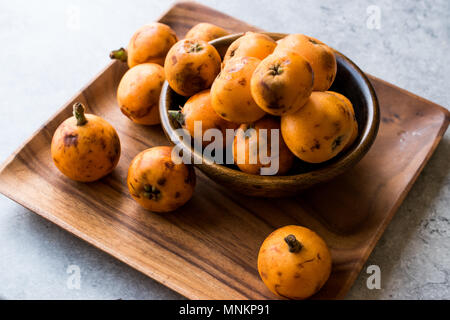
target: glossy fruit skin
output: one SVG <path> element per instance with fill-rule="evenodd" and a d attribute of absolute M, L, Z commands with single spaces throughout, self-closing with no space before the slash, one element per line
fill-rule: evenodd
<path fill-rule="evenodd" d="M 227 50 L 223 60 L 223 66 L 225 66 L 230 59 L 238 57 L 253 57 L 262 60 L 266 57 L 273 52 L 276 46 L 276 42 L 270 37 L 264 34 L 257 33 L 251 32 L 247 32 L 241 37 L 237 39 L 231 44 Z"/>
<path fill-rule="evenodd" d="M 251 79 L 251 93 L 255 101 L 261 109 L 270 114 L 279 116 L 285 114 L 295 112 L 304 105 L 312 92 L 314 75 L 311 67 L 307 60 L 301 56 L 293 52 L 286 51 L 278 54 L 272 54 L 266 57 L 256 68 Z"/>
<path fill-rule="evenodd" d="M 239 126 L 222 118 L 212 109 L 211 100 L 210 89 L 198 93 L 188 99 L 181 111 L 184 121 L 183 127 L 189 132 L 192 137 L 194 136 L 195 121 L 201 121 L 202 125 L 202 138 L 205 131 L 211 129 L 216 129 L 220 130 L 224 139 L 222 144 L 225 148 L 226 129 L 235 129 Z M 203 145 L 206 146 L 212 142 L 203 140 Z"/>
<path fill-rule="evenodd" d="M 118 163 L 121 151 L 120 141 L 116 131 L 107 121 L 95 115 L 90 114 L 86 114 L 87 123 L 81 126 L 77 126 L 77 120 L 73 117 L 67 119 L 57 128 L 53 136 L 51 146 L 51 152 L 52 158 L 57 168 L 65 175 L 73 180 L 83 182 L 90 182 L 95 181 L 107 175 L 114 170 Z"/>
<path fill-rule="evenodd" d="M 271 233 L 264 241 L 259 251 L 258 258 L 258 269 L 260 276 L 264 283 L 272 292 L 278 296 L 289 299 L 305 299 L 310 297 L 319 291 L 329 278 L 331 272 L 332 260 L 330 252 L 326 244 L 323 239 L 310 229 L 300 226 L 290 225 L 278 229 Z M 302 247 L 298 252 L 290 252 L 289 247 L 285 240 L 288 235 L 294 235 L 297 240 L 301 243 Z"/>
<path fill-rule="evenodd" d="M 153 22 L 138 29 L 133 35 L 129 42 L 127 49 L 128 60 L 127 60 L 129 68 L 131 68 L 139 64 L 146 63 L 155 63 L 163 66 L 166 55 L 170 49 L 178 40 L 175 32 L 167 25 L 157 22 Z"/>
<path fill-rule="evenodd" d="M 333 94 L 339 98 L 344 102 L 351 114 L 353 119 L 352 124 L 352 132 L 351 136 L 349 140 L 343 149 L 343 151 L 348 149 L 355 141 L 358 136 L 358 122 L 357 122 L 354 110 L 353 105 L 349 99 L 343 95 L 339 93 L 332 91 L 325 91 L 328 93 Z"/>
<path fill-rule="evenodd" d="M 324 92 L 313 92 L 305 105 L 296 112 L 281 117 L 281 129 L 282 135 L 289 149 L 299 158 L 304 161 L 312 163 L 320 163 L 329 160 L 341 152 L 350 139 L 352 133 L 354 118 L 342 100 L 332 94 Z"/>
<path fill-rule="evenodd" d="M 191 96 L 210 87 L 220 70 L 221 59 L 219 54 L 213 46 L 202 40 L 195 40 L 185 39 L 176 43 L 167 54 L 164 66 L 165 74 L 167 80 L 171 88 L 180 95 L 187 96 Z"/>
<path fill-rule="evenodd" d="M 243 131 L 238 131 L 233 142 L 233 155 L 235 164 L 244 172 L 252 174 L 260 174 L 260 169 L 263 167 L 269 167 L 271 163 L 262 165 L 259 156 L 259 146 L 267 147 L 267 152 L 268 156 L 271 156 L 271 130 L 276 129 L 278 130 L 279 138 L 278 145 L 279 143 L 278 154 L 279 168 L 276 175 L 284 175 L 289 171 L 293 164 L 294 160 L 294 156 L 285 144 L 280 131 L 280 119 L 268 115 L 249 125 L 243 124 L 238 128 Z M 240 137 L 243 139 L 238 139 L 238 135 L 245 132 L 250 128 L 255 129 L 253 138 L 247 137 Z M 267 129 L 267 140 L 261 140 L 259 136 L 259 129 Z M 242 164 L 238 159 L 238 150 L 245 150 L 244 162 Z M 249 160 L 251 154 L 255 155 L 256 163 L 252 164 Z M 255 141 L 257 143 L 251 143 L 251 141 Z"/>
<path fill-rule="evenodd" d="M 159 101 L 161 89 L 165 79 L 164 70 L 160 65 L 153 63 L 142 63 L 130 69 L 125 73 L 120 82 L 117 91 L 117 99 L 121 112 L 134 122 L 138 124 L 149 125 L 160 124 L 159 109 Z"/>
<path fill-rule="evenodd" d="M 239 124 L 253 122 L 263 117 L 265 113 L 255 102 L 251 94 L 250 84 L 252 75 L 254 71 L 260 62 L 259 59 L 251 57 L 237 57 L 229 61 L 214 82 L 211 88 L 211 98 L 212 106 L 217 114 L 226 120 Z"/>
<path fill-rule="evenodd" d="M 301 34 L 291 34 L 279 40 L 274 53 L 280 53 L 286 51 L 293 51 L 303 56 L 310 64 L 314 73 L 314 82 L 313 91 L 325 91 L 330 88 L 336 76 L 337 68 L 336 58 L 332 49 L 322 42 L 314 38 Z"/>
<path fill-rule="evenodd" d="M 171 157 L 173 147 L 163 146 L 158 146 L 147 149 L 138 154 L 132 161 L 128 170 L 127 183 L 131 196 L 145 209 L 155 212 L 169 212 L 175 210 L 184 204 L 192 197 L 196 182 L 196 175 L 193 167 L 182 163 L 178 164 L 174 163 Z"/>
<path fill-rule="evenodd" d="M 213 24 L 207 23 L 199 23 L 190 29 L 186 34 L 185 39 L 192 39 L 203 40 L 207 42 L 211 41 L 218 38 L 226 36 L 230 34 L 227 30 Z"/>

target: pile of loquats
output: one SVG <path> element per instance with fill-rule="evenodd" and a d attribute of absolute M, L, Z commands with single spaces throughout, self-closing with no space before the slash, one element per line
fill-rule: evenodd
<path fill-rule="evenodd" d="M 110 57 L 127 63 L 129 68 L 120 81 L 117 91 L 117 101 L 123 114 L 138 125 L 156 125 L 160 123 L 159 100 L 162 87 L 165 79 L 176 93 L 188 98 L 184 106 L 169 115 L 176 120 L 194 137 L 194 122 L 201 121 L 203 131 L 214 128 L 221 130 L 241 128 L 244 132 L 251 128 L 257 135 L 257 143 L 249 143 L 251 137 L 234 140 L 232 148 L 245 150 L 245 160 L 235 163 L 241 171 L 257 175 L 265 165 L 257 159 L 257 163 L 249 163 L 249 153 L 258 154 L 258 145 L 271 146 L 271 135 L 267 135 L 264 142 L 258 132 L 262 129 L 281 131 L 279 146 L 279 176 L 288 173 L 296 157 L 308 163 L 319 163 L 329 160 L 350 146 L 358 136 L 358 128 L 352 103 L 343 95 L 329 90 L 336 76 L 337 67 L 334 51 L 319 40 L 300 34 L 291 34 L 277 42 L 263 33 L 247 32 L 231 44 L 222 60 L 217 49 L 207 42 L 230 34 L 227 30 L 208 23 L 195 25 L 180 42 L 175 32 L 166 24 L 152 22 L 136 31 L 127 47 L 111 52 Z M 263 242 L 258 255 L 258 271 L 263 281 L 272 292 L 281 297 L 296 299 L 308 298 L 320 290 L 331 273 L 331 255 L 323 239 L 309 229 L 298 226 L 287 226 L 276 230 Z M 80 102 L 73 106 L 73 116 L 62 123 L 54 133 L 51 146 L 51 154 L 56 167 L 69 178 L 81 182 L 95 181 L 111 173 L 119 161 L 121 150 L 119 138 L 113 126 L 100 117 L 85 113 L 85 108 Z M 130 163 L 126 184 L 133 199 L 143 207 L 154 212 L 166 212 L 176 210 L 192 197 L 196 181 L 195 171 L 191 165 L 172 162 L 172 147 L 158 146 L 140 152 Z"/>

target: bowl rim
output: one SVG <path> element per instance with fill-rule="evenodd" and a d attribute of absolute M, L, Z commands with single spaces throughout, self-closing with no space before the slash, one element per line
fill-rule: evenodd
<path fill-rule="evenodd" d="M 354 62 L 338 51 L 333 49 L 334 53 L 352 68 L 361 79 L 364 84 L 360 89 L 364 96 L 370 96 L 371 98 L 368 104 L 366 126 L 358 135 L 360 139 L 343 155 L 338 160 L 324 167 L 310 171 L 297 174 L 287 175 L 257 175 L 251 174 L 220 164 L 216 164 L 194 150 L 179 137 L 174 131 L 175 129 L 167 112 L 171 108 L 166 102 L 166 97 L 171 89 L 167 81 L 164 82 L 161 92 L 159 104 L 159 108 L 162 127 L 166 135 L 173 144 L 178 144 L 187 155 L 191 157 L 193 164 L 203 171 L 210 171 L 219 172 L 224 175 L 238 175 L 242 177 L 251 179 L 253 185 L 263 185 L 269 182 L 271 183 L 290 184 L 295 185 L 299 182 L 309 179 L 313 179 L 318 182 L 329 180 L 330 176 L 336 176 L 344 172 L 358 162 L 368 151 L 372 145 L 378 133 L 380 118 L 379 103 L 374 89 L 368 78 Z M 208 43 L 214 45 L 227 41 L 233 41 L 245 34 L 245 31 L 215 39 Z M 284 33 L 258 32 L 269 36 L 275 40 L 281 39 L 288 35 Z"/>

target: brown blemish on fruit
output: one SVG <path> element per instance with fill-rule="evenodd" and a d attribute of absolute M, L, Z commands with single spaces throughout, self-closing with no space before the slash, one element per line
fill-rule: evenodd
<path fill-rule="evenodd" d="M 297 264 L 297 267 L 301 269 L 304 268 L 304 264 L 314 261 L 316 259 L 312 258 L 314 259 L 305 260 L 304 262 L 300 263 Z"/>
<path fill-rule="evenodd" d="M 279 292 L 280 284 L 276 284 L 274 287 L 275 292 L 280 296 L 287 299 L 291 299 L 291 298 L 284 295 Z"/>
<path fill-rule="evenodd" d="M 277 274 L 277 275 L 281 277 L 282 276 L 282 272 L 278 271 Z"/>
<path fill-rule="evenodd" d="M 175 65 L 177 63 L 177 59 L 176 55 L 172 55 L 171 59 L 172 61 L 172 65 Z"/>
<path fill-rule="evenodd" d="M 335 128 L 335 132 L 338 133 L 341 129 L 341 123 L 338 121 L 334 122 L 333 121 L 333 125 Z"/>
<path fill-rule="evenodd" d="M 243 78 L 238 81 L 238 82 L 241 86 L 245 86 L 246 84 L 246 80 L 247 79 Z"/>
<path fill-rule="evenodd" d="M 162 177 L 157 180 L 157 184 L 163 186 L 166 182 L 166 178 Z"/>
<path fill-rule="evenodd" d="M 175 194 L 175 198 L 179 198 L 181 194 L 179 193 L 181 192 L 176 192 Z"/>
<path fill-rule="evenodd" d="M 64 137 L 64 144 L 66 147 L 70 147 L 73 146 L 77 147 L 78 143 L 78 134 L 66 134 Z"/>
<path fill-rule="evenodd" d="M 344 136 L 338 136 L 333 142 L 331 147 L 333 151 L 342 144 L 342 140 Z"/>
<path fill-rule="evenodd" d="M 266 273 L 262 272 L 261 273 L 261 277 L 265 279 L 269 278 L 268 277 Z"/>
<path fill-rule="evenodd" d="M 100 138 L 100 142 L 99 142 L 103 150 L 105 150 L 107 147 L 105 140 L 102 138 Z"/>
<path fill-rule="evenodd" d="M 170 170 L 174 168 L 174 163 L 170 161 L 168 161 L 164 163 L 167 169 L 168 168 Z"/>
<path fill-rule="evenodd" d="M 325 50 L 323 50 L 321 56 L 322 63 L 324 67 L 326 70 L 333 69 L 335 61 L 335 60 L 331 53 Z"/>
<path fill-rule="evenodd" d="M 317 150 L 320 149 L 321 146 L 318 140 L 316 139 L 314 139 L 314 145 L 310 148 L 310 152 L 311 150 L 312 152 L 317 149 Z"/>

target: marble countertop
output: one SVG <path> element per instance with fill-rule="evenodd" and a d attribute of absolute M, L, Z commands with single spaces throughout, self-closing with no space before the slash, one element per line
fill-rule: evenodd
<path fill-rule="evenodd" d="M 147 22 L 156 20 L 174 1 L 140 0 L 132 1 L 44 1 L 0 1 L 0 42 L 2 46 L 2 65 L 0 69 L 0 163 L 4 160 L 66 101 L 101 70 L 109 62 L 108 51 L 127 43 L 134 30 Z M 206 0 L 201 2 L 266 30 L 289 33 L 300 32 L 320 39 L 348 56 L 367 72 L 446 107 L 450 98 L 450 2 L 446 0 L 424 1 L 332 1 L 272 1 L 264 0 L 243 2 L 239 0 Z M 181 296 L 6 198 L 0 194 L 0 299 L 177 299 Z M 377 245 L 347 297 L 351 299 L 450 299 L 450 132 L 445 136 Z M 366 284 L 369 274 L 365 271 L 369 265 L 379 265 L 381 272 L 381 289 L 368 289 Z M 78 266 L 81 273 L 81 285 L 79 289 L 69 286 L 70 267 Z"/>

